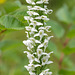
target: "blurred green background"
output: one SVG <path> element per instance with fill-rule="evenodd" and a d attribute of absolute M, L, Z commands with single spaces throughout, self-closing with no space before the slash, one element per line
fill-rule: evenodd
<path fill-rule="evenodd" d="M 0 0 L 0 75 L 29 75 L 27 70 L 23 67 L 28 64 L 28 60 L 25 53 L 24 55 L 23 52 L 25 50 L 27 50 L 25 45 L 21 42 L 26 39 L 27 39 L 26 36 L 24 27 L 28 25 L 27 23 L 28 22 L 24 20 L 24 16 L 25 16 L 28 14 L 26 13 L 27 9 L 27 4 L 25 0 Z M 53 31 L 49 34 L 54 36 L 55 37 L 50 40 L 47 50 L 48 52 L 53 51 L 55 52 L 51 55 L 50 61 L 51 59 L 54 63 L 50 65 L 46 66 L 53 72 L 53 75 L 75 75 L 75 0 L 49 0 L 49 4 L 48 7 L 49 9 L 53 9 L 54 12 L 51 14 L 49 16 L 51 20 L 47 22 L 47 26 L 48 25 L 52 26 L 51 30 Z"/>

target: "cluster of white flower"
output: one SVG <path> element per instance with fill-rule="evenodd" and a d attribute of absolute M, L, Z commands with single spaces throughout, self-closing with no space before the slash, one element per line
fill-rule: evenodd
<path fill-rule="evenodd" d="M 24 40 L 23 42 L 27 47 L 28 51 L 24 51 L 24 53 L 27 53 L 27 56 L 29 60 L 29 62 L 28 66 L 25 66 L 25 67 L 29 72 L 30 75 L 51 75 L 52 73 L 53 72 L 49 72 L 49 69 L 45 69 L 45 66 L 48 64 L 54 63 L 53 62 L 48 60 L 50 59 L 50 54 L 54 52 L 46 53 L 46 49 L 48 45 L 48 43 L 51 37 L 54 37 L 52 36 L 48 36 L 48 34 L 46 33 L 51 32 L 50 30 L 51 26 L 46 26 L 46 23 L 44 23 L 50 19 L 48 17 L 47 19 L 47 14 L 51 14 L 52 10 L 50 8 L 50 10 L 48 9 L 46 3 L 47 5 L 49 0 L 27 0 L 25 1 L 29 4 L 31 4 L 31 6 L 26 6 L 28 7 L 28 11 L 27 12 L 29 16 L 24 16 L 24 19 L 27 20 L 27 21 L 29 25 L 29 26 L 24 27 L 26 28 L 26 31 L 28 40 Z"/>

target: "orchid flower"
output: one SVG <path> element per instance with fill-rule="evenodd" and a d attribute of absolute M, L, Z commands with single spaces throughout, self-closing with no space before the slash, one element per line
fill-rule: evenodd
<path fill-rule="evenodd" d="M 50 20 L 47 15 L 47 14 L 51 14 L 52 12 L 51 8 L 50 11 L 47 7 L 48 2 L 49 3 L 48 1 L 50 0 L 26 0 L 27 3 L 31 5 L 26 7 L 28 7 L 28 9 L 27 14 L 30 16 L 24 16 L 24 19 L 27 20 L 27 21 L 29 25 L 30 26 L 27 26 L 25 27 L 27 35 L 27 37 L 28 39 L 23 41 L 23 42 L 27 47 L 28 50 L 23 52 L 26 53 L 29 60 L 29 64 L 24 66 L 29 72 L 30 75 L 52 75 L 52 72 L 49 72 L 49 69 L 41 68 L 44 67 L 49 64 L 53 63 L 53 61 L 50 61 L 50 56 L 53 52 L 54 51 L 47 53 L 46 51 L 48 44 L 49 40 L 54 36 L 49 36 L 48 33 L 51 32 L 50 28 L 52 27 L 50 26 L 46 26 L 46 21 Z"/>

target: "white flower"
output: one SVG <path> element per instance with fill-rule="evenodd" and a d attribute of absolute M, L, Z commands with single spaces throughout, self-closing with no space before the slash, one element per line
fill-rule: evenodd
<path fill-rule="evenodd" d="M 27 53 L 27 56 L 29 60 L 29 63 L 32 63 L 35 59 L 34 55 L 29 53 L 30 52 L 24 51 L 24 53 Z"/>
<path fill-rule="evenodd" d="M 50 0 L 41 0 L 45 3 L 48 4 L 48 1 Z"/>
<path fill-rule="evenodd" d="M 36 12 L 30 11 L 27 11 L 28 15 L 32 16 L 33 15 L 40 15 Z"/>
<path fill-rule="evenodd" d="M 35 59 L 34 55 L 29 53 L 30 52 L 24 51 L 24 53 L 27 53 L 27 56 L 29 60 L 29 63 L 33 63 L 33 61 L 35 61 L 39 63 L 40 62 L 36 57 Z M 36 64 L 35 66 L 37 66 Z"/>
<path fill-rule="evenodd" d="M 49 64 L 53 63 L 53 61 L 47 61 L 49 60 L 49 56 L 45 56 L 41 59 L 42 61 L 42 65 Z"/>
<path fill-rule="evenodd" d="M 39 33 L 35 34 L 34 37 L 39 36 L 40 37 L 40 41 L 43 37 L 44 36 L 48 36 L 45 32 L 44 34 L 44 30 L 40 30 Z"/>
<path fill-rule="evenodd" d="M 35 34 L 33 33 L 38 32 L 35 28 L 28 26 L 25 27 L 27 31 L 29 31 L 30 35 Z M 27 33 L 27 37 L 29 38 L 28 32 L 25 33 Z"/>
<path fill-rule="evenodd" d="M 34 66 L 33 68 L 30 66 L 24 66 L 27 70 L 31 72 L 34 71 Z"/>
<path fill-rule="evenodd" d="M 33 18 L 29 16 L 24 16 L 24 19 L 27 20 L 28 24 L 29 23 L 29 19 L 30 21 L 34 19 Z"/>
<path fill-rule="evenodd" d="M 44 3 L 48 4 L 48 1 L 50 0 L 40 0 L 42 1 L 37 1 L 36 4 L 40 4 Z"/>
<path fill-rule="evenodd" d="M 52 27 L 50 26 L 46 26 L 45 29 L 47 32 L 52 32 L 48 30 Z"/>
<path fill-rule="evenodd" d="M 47 9 L 48 9 L 46 4 L 45 6 L 44 4 L 44 8 Z"/>
<path fill-rule="evenodd" d="M 30 75 L 37 75 L 33 72 L 29 72 Z"/>
<path fill-rule="evenodd" d="M 31 10 L 32 6 L 27 6 L 28 10 Z"/>
<path fill-rule="evenodd" d="M 35 1 L 34 3 L 33 0 L 27 0 L 25 1 L 29 4 L 35 5 Z"/>
<path fill-rule="evenodd" d="M 38 60 L 43 53 L 43 50 L 41 49 L 37 49 Z"/>
<path fill-rule="evenodd" d="M 51 75 L 52 73 L 53 72 L 49 72 L 48 73 L 49 69 L 47 69 L 45 70 L 38 75 Z"/>
<path fill-rule="evenodd" d="M 40 27 L 39 30 L 46 30 L 48 32 L 52 32 L 48 30 L 52 27 L 51 26 L 47 26 L 45 27 Z"/>
<path fill-rule="evenodd" d="M 49 53 L 43 53 L 43 55 L 48 56 L 46 57 L 50 58 L 50 56 L 53 52 L 53 51 Z"/>
<path fill-rule="evenodd" d="M 32 41 L 28 40 L 24 40 L 23 42 L 27 47 L 28 50 L 30 50 L 35 47 L 32 45 Z"/>
<path fill-rule="evenodd" d="M 27 31 L 30 31 L 30 34 L 34 34 L 34 32 L 38 32 L 35 28 L 28 26 L 25 27 Z"/>
<path fill-rule="evenodd" d="M 40 19 L 44 20 L 48 20 L 50 19 L 46 17 L 48 16 L 41 15 L 43 16 L 36 17 L 35 19 Z"/>
<path fill-rule="evenodd" d="M 48 45 L 48 41 L 49 40 L 45 39 L 43 44 L 44 48 L 44 53 L 45 51 L 45 50 Z"/>
<path fill-rule="evenodd" d="M 32 27 L 28 26 L 25 27 L 27 31 L 31 31 Z"/>
<path fill-rule="evenodd" d="M 48 41 L 49 41 L 51 37 L 54 37 L 52 36 L 48 37 L 47 39 L 45 39 L 43 43 L 38 46 L 38 50 L 39 49 L 42 47 L 44 47 L 44 53 L 45 51 L 45 50 L 48 45 Z"/>
<path fill-rule="evenodd" d="M 35 69 L 36 67 L 40 67 L 42 65 L 37 64 L 35 65 L 31 63 L 29 64 L 27 65 L 29 66 L 23 66 L 30 72 L 35 71 Z"/>
<path fill-rule="evenodd" d="M 48 14 L 50 14 L 54 11 L 50 9 L 49 11 L 48 9 L 43 13 Z"/>
<path fill-rule="evenodd" d="M 29 10 L 35 10 L 46 11 L 45 9 L 39 6 L 35 6 Z"/>
<path fill-rule="evenodd" d="M 27 39 L 29 40 L 24 40 L 23 42 L 27 47 L 28 50 L 31 50 L 33 48 L 35 48 L 33 47 L 37 44 L 34 43 L 42 43 L 40 41 L 36 40 L 35 39 L 31 37 L 32 38 Z"/>
<path fill-rule="evenodd" d="M 35 39 L 31 37 L 32 38 L 29 38 L 33 45 L 35 45 L 35 43 L 42 43 L 40 41 L 36 40 Z"/>
<path fill-rule="evenodd" d="M 44 25 L 40 22 L 34 21 L 30 21 L 32 22 L 28 25 L 33 25 L 34 29 L 36 26 Z"/>
<path fill-rule="evenodd" d="M 46 72 L 46 75 L 52 75 L 52 72 Z"/>
<path fill-rule="evenodd" d="M 42 0 L 41 1 L 37 1 L 36 4 L 42 4 L 44 2 Z"/>
<path fill-rule="evenodd" d="M 24 33 L 27 33 L 27 38 L 29 38 L 29 35 L 27 31 Z"/>

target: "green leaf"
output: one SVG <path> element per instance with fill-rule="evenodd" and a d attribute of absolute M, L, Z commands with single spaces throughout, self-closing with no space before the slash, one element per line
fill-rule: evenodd
<path fill-rule="evenodd" d="M 50 25 L 56 37 L 59 38 L 63 37 L 65 31 L 61 25 L 55 21 L 51 20 L 47 22 L 47 25 Z"/>
<path fill-rule="evenodd" d="M 67 35 L 69 38 L 74 38 L 75 36 L 75 25 L 72 25 Z"/>
<path fill-rule="evenodd" d="M 3 7 L 6 13 L 9 13 L 14 11 L 19 8 L 20 8 L 20 6 L 14 2 L 9 2 L 5 3 L 5 5 Z"/>
<path fill-rule="evenodd" d="M 75 48 L 75 39 L 73 39 L 69 41 L 68 46 L 71 48 Z"/>
<path fill-rule="evenodd" d="M 61 54 L 57 49 L 57 47 L 54 43 L 50 41 L 48 45 L 48 50 L 53 51 L 55 56 L 59 59 Z"/>
<path fill-rule="evenodd" d="M 16 18 L 14 16 L 8 15 L 6 15 L 0 18 L 0 24 L 4 26 L 5 28 L 9 29 L 13 29 L 20 30 L 24 29 L 25 25 L 25 24 L 21 22 Z"/>
<path fill-rule="evenodd" d="M 69 56 L 64 56 L 62 63 L 63 64 L 68 67 L 70 68 L 74 66 L 74 65 L 72 61 Z"/>
<path fill-rule="evenodd" d="M 70 40 L 67 46 L 63 51 L 65 54 L 70 54 L 75 53 L 75 39 L 71 39 L 73 40 Z"/>
<path fill-rule="evenodd" d="M 75 48 L 71 48 L 67 47 L 62 51 L 67 55 L 74 53 L 75 53 Z"/>
<path fill-rule="evenodd" d="M 67 5 L 63 5 L 56 13 L 56 15 L 59 21 L 66 22 L 64 23 L 71 24 L 73 20 L 69 12 Z"/>
<path fill-rule="evenodd" d="M 25 16 L 29 15 L 27 13 L 27 6 L 22 6 L 21 8 L 9 14 L 12 15 L 22 22 L 24 23 L 28 23 L 27 22 L 24 18 L 24 16 Z"/>
<path fill-rule="evenodd" d="M 18 47 L 16 46 L 20 46 L 23 45 L 21 41 L 9 40 L 3 40 L 5 41 L 1 41 L 0 44 L 0 48 L 2 51 L 7 50 L 8 50 Z"/>
<path fill-rule="evenodd" d="M 71 15 L 73 19 L 73 23 L 75 24 L 75 8 L 74 6 L 71 12 Z"/>
<path fill-rule="evenodd" d="M 17 0 L 17 1 L 14 2 L 20 7 L 22 6 L 21 2 Z"/>
<path fill-rule="evenodd" d="M 54 44 L 51 40 L 48 45 L 48 50 L 53 51 L 54 56 L 59 60 L 60 60 L 61 54 L 61 53 L 57 48 L 56 44 Z M 73 65 L 73 64 L 69 57 L 68 56 L 64 56 L 63 61 L 62 63 L 67 66 L 70 67 L 74 66 Z"/>
<path fill-rule="evenodd" d="M 67 69 L 61 69 L 59 72 L 60 75 L 75 75 L 75 70 Z"/>

